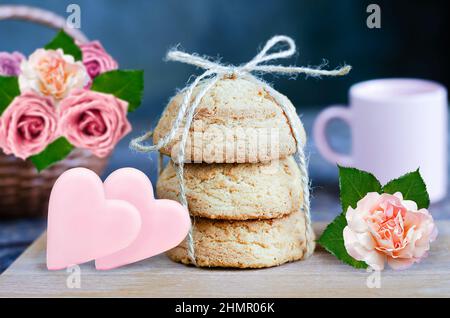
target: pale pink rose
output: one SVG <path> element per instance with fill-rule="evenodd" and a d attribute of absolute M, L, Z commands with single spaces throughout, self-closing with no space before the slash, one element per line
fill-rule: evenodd
<path fill-rule="evenodd" d="M 89 83 L 90 78 L 82 62 L 74 60 L 73 56 L 69 55 L 65 55 L 61 49 L 53 50 L 38 49 L 26 60 L 21 63 L 21 73 L 19 76 L 19 84 L 21 92 L 34 91 L 46 96 L 52 97 L 57 101 L 61 100 L 69 94 L 71 90 L 84 87 Z"/>
<path fill-rule="evenodd" d="M 102 73 L 113 70 L 117 70 L 118 66 L 117 62 L 107 53 L 99 41 L 94 41 L 78 45 L 82 51 L 83 57 L 83 62 L 91 79 L 95 78 L 97 76 Z"/>
<path fill-rule="evenodd" d="M 350 256 L 358 260 L 363 261 L 376 270 L 382 270 L 386 261 L 394 269 L 404 269 L 410 267 L 413 263 L 418 262 L 427 255 L 431 242 L 437 238 L 437 230 L 432 217 L 426 209 L 418 210 L 416 202 L 404 200 L 402 194 L 398 192 L 393 195 L 371 192 L 357 203 L 356 209 L 349 207 L 346 213 L 347 225 L 343 231 L 345 247 Z"/>
<path fill-rule="evenodd" d="M 87 90 L 74 90 L 71 94 L 60 103 L 60 133 L 64 136 L 74 145 L 81 148 L 90 149 L 97 157 L 105 157 L 113 150 L 118 141 L 131 131 L 131 126 L 126 117 L 128 107 L 128 103 L 109 94 L 104 94 Z"/>
<path fill-rule="evenodd" d="M 33 92 L 28 92 L 16 97 L 3 113 L 0 118 L 0 146 L 3 150 L 5 154 L 13 154 L 21 159 L 25 159 L 32 155 L 39 153 L 45 149 L 47 145 L 56 139 L 57 126 L 57 115 L 51 98 L 44 97 Z"/>

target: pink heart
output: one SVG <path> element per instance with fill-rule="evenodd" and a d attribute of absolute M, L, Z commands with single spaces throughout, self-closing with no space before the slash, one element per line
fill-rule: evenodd
<path fill-rule="evenodd" d="M 125 201 L 106 199 L 103 184 L 99 177 L 91 170 L 84 168 L 74 168 L 63 173 L 56 181 L 51 192 L 49 204 L 47 239 L 47 266 L 49 270 L 55 270 L 82 263 L 106 256 L 124 248 L 132 243 L 140 231 L 141 223 L 139 212 L 133 205 Z"/>
<path fill-rule="evenodd" d="M 178 245 L 186 236 L 189 230 L 191 224 L 188 212 L 182 205 L 175 201 L 169 200 L 158 200 L 154 199 L 152 184 L 145 174 L 138 170 L 131 168 L 123 168 L 113 172 L 104 183 L 105 191 L 107 199 L 115 199 L 124 200 L 131 203 L 139 210 L 142 220 L 142 224 L 140 232 L 137 238 L 131 245 L 116 253 L 100 258 L 96 259 L 96 268 L 102 270 L 115 268 L 126 264 L 133 263 L 166 251 Z"/>

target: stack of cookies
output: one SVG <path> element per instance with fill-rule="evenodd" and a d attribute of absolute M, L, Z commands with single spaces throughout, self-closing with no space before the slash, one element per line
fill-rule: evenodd
<path fill-rule="evenodd" d="M 193 231 L 196 265 L 206 267 L 263 268 L 301 259 L 315 248 L 313 238 L 306 244 L 306 230 L 305 217 L 301 207 L 303 201 L 300 170 L 292 156 L 296 150 L 296 143 L 285 115 L 281 108 L 263 87 L 242 78 L 230 77 L 219 80 L 203 97 L 197 110 L 185 148 L 185 161 L 191 162 L 184 165 L 185 191 L 190 213 L 194 218 Z M 174 167 L 175 163 L 171 161 L 162 172 L 157 183 L 157 194 L 159 198 L 179 200 L 179 183 Z M 166 135 L 173 125 L 184 96 L 183 91 L 170 101 L 154 132 L 154 144 Z M 186 239 L 177 247 L 168 252 L 169 257 L 175 261 L 190 264 Z M 164 154 L 170 156 L 176 163 L 180 136 L 160 151 Z M 192 94 L 192 100 L 202 88 L 201 83 Z M 302 138 L 303 146 L 306 138 Z"/>

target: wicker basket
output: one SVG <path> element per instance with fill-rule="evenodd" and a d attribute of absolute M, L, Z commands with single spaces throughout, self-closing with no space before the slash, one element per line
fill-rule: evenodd
<path fill-rule="evenodd" d="M 85 167 L 91 169 L 101 175 L 107 163 L 107 158 L 101 159 L 97 158 L 88 151 L 79 149 L 75 149 L 67 158 L 57 163 L 40 173 L 36 169 L 31 162 L 22 160 L 10 155 L 5 155 L 0 149 L 0 218 L 10 217 L 43 216 L 46 214 L 50 191 L 55 181 L 59 176 L 64 171 L 74 167 Z M 48 26 L 57 29 L 63 29 L 78 41 L 83 42 L 88 40 L 79 30 L 67 28 L 65 19 L 45 10 L 23 6 L 16 6 L 0 5 L 0 20 L 11 19 L 16 19 L 30 21 Z"/>
<path fill-rule="evenodd" d="M 46 212 L 50 191 L 55 181 L 62 172 L 74 167 L 86 167 L 101 175 L 107 163 L 107 158 L 101 159 L 94 156 L 88 151 L 79 149 L 75 149 L 68 157 L 39 173 L 31 162 L 22 160 L 10 155 L 6 155 L 0 151 L 0 217 L 10 217 L 43 216 Z"/>

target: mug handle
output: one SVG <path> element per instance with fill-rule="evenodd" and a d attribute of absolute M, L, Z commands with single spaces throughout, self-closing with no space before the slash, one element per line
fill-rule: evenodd
<path fill-rule="evenodd" d="M 325 159 L 334 164 L 338 164 L 344 166 L 353 166 L 353 158 L 349 155 L 344 154 L 335 152 L 330 145 L 326 133 L 326 129 L 330 121 L 334 119 L 339 119 L 343 121 L 351 127 L 351 117 L 352 119 L 351 110 L 347 107 L 339 105 L 334 105 L 327 108 L 320 113 L 317 118 L 315 122 L 313 131 L 314 137 L 315 142 L 318 149 L 321 154 Z"/>

